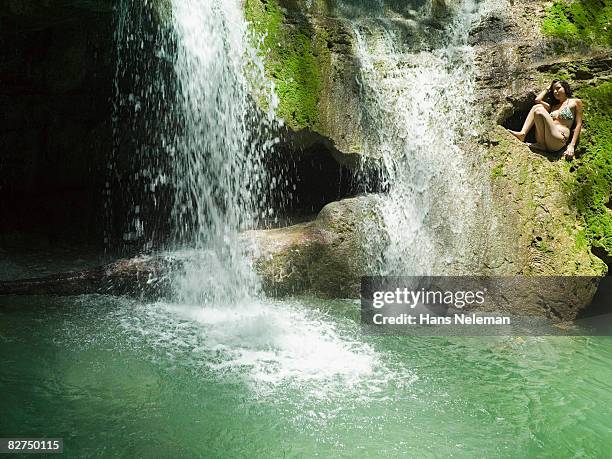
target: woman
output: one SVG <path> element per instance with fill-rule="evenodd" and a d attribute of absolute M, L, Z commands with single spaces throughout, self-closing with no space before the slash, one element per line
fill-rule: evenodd
<path fill-rule="evenodd" d="M 526 119 L 521 131 L 509 131 L 522 142 L 531 128 L 535 124 L 536 143 L 530 145 L 530 147 L 550 152 L 556 152 L 567 146 L 564 156 L 567 160 L 573 158 L 575 146 L 578 140 L 582 126 L 582 100 L 572 97 L 572 92 L 566 80 L 554 80 L 548 90 L 543 90 L 536 98 L 535 102 Z M 575 122 L 575 127 L 573 135 L 570 140 L 571 128 Z"/>

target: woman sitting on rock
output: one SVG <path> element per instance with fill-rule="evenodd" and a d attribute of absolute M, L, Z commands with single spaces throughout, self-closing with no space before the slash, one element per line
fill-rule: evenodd
<path fill-rule="evenodd" d="M 550 152 L 556 152 L 567 146 L 564 157 L 570 160 L 574 155 L 574 149 L 579 137 L 582 126 L 582 100 L 572 97 L 572 91 L 566 80 L 554 80 L 548 90 L 544 90 L 536 97 L 535 102 L 525 121 L 521 131 L 509 131 L 520 140 L 524 141 L 527 134 L 535 123 L 535 129 L 536 143 L 528 145 L 533 148 Z M 570 140 L 571 128 L 575 121 L 574 134 Z"/>

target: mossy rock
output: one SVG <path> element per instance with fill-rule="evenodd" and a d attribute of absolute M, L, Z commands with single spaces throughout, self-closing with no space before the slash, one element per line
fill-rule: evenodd
<path fill-rule="evenodd" d="M 245 16 L 253 33 L 253 42 L 258 46 L 263 59 L 266 76 L 274 83 L 278 101 L 276 113 L 291 131 L 308 131 L 327 138 L 337 151 L 348 154 L 364 155 L 364 134 L 361 122 L 360 99 L 360 90 L 356 77 L 360 68 L 353 49 L 354 36 L 351 22 L 334 15 L 329 2 L 322 0 L 245 0 L 244 6 Z M 266 100 L 258 100 L 265 110 L 267 106 Z"/>
<path fill-rule="evenodd" d="M 612 257 L 612 207 L 611 203 L 612 185 L 612 83 L 608 82 L 595 87 L 586 87 L 577 91 L 576 96 L 583 100 L 585 109 L 584 118 L 584 130 L 578 151 L 580 155 L 574 166 L 575 172 L 575 180 L 571 188 L 573 205 L 578 209 L 585 222 L 585 227 L 579 236 L 577 243 L 584 241 L 592 246 L 604 249 L 608 257 Z"/>
<path fill-rule="evenodd" d="M 606 264 L 592 254 L 588 243 L 578 243 L 585 240 L 585 232 L 589 226 L 585 224 L 572 193 L 576 175 L 571 170 L 571 164 L 557 156 L 549 155 L 545 156 L 531 151 L 499 126 L 494 132 L 495 144 L 489 150 L 488 155 L 491 167 L 492 203 L 494 208 L 492 225 L 494 237 L 488 252 L 491 259 L 488 263 L 492 274 L 549 275 L 592 276 L 606 274 Z"/>
<path fill-rule="evenodd" d="M 542 32 L 544 36 L 560 39 L 571 46 L 580 44 L 588 46 L 593 45 L 612 47 L 612 4 L 607 0 L 556 0 L 548 9 L 542 25 Z"/>
<path fill-rule="evenodd" d="M 282 7 L 279 0 L 246 0 L 244 7 L 246 17 L 258 38 L 262 39 L 261 51 L 265 57 L 265 69 L 268 76 L 274 81 L 276 92 L 279 98 L 278 115 L 284 119 L 290 128 L 297 130 L 305 128 L 316 129 L 319 124 L 318 107 L 323 85 L 323 73 L 329 66 L 329 53 L 324 30 L 315 31 L 312 24 L 302 15 L 296 14 L 289 15 L 287 9 Z"/>

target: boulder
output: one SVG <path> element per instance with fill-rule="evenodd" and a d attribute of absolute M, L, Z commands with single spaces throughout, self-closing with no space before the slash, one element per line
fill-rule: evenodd
<path fill-rule="evenodd" d="M 263 281 L 264 288 L 267 292 L 277 295 L 308 292 L 328 297 L 358 297 L 361 277 L 370 273 L 370 269 L 380 256 L 385 243 L 384 232 L 377 208 L 378 197 L 374 195 L 366 195 L 330 203 L 323 208 L 314 221 L 282 228 L 248 231 L 243 236 L 250 245 L 249 251 L 254 259 L 254 264 Z"/>
<path fill-rule="evenodd" d="M 584 223 L 572 204 L 569 189 L 573 180 L 569 164 L 557 156 L 535 153 L 500 126 L 491 133 L 491 144 L 487 151 L 485 167 L 490 170 L 491 194 L 490 222 L 488 228 L 487 255 L 484 267 L 485 273 L 505 275 L 520 275 L 597 276 L 606 274 L 606 266 L 601 260 L 593 255 L 583 236 Z"/>

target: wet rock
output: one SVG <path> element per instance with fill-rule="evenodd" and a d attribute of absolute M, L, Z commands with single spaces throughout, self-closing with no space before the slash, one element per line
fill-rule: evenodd
<path fill-rule="evenodd" d="M 0 281 L 0 295 L 57 295 L 66 296 L 98 293 L 113 295 L 144 295 L 150 297 L 156 297 L 170 294 L 173 276 L 183 269 L 184 260 L 168 256 L 140 256 L 133 258 L 120 260 L 101 266 L 81 271 L 58 273 L 39 278 L 4 281 Z"/>
<path fill-rule="evenodd" d="M 250 245 L 250 252 L 255 261 L 255 266 L 262 278 L 265 291 L 275 295 L 293 294 L 307 292 L 329 297 L 358 297 L 361 277 L 369 273 L 373 263 L 380 255 L 385 243 L 380 218 L 377 209 L 378 196 L 368 195 L 343 200 L 331 203 L 324 207 L 314 221 L 276 229 L 249 231 L 243 235 Z"/>
<path fill-rule="evenodd" d="M 510 37 L 509 33 L 512 27 L 512 25 L 507 18 L 496 14 L 490 14 L 481 18 L 479 22 L 470 30 L 469 43 L 473 45 L 477 44 L 481 45 L 489 43 L 500 43 L 506 40 Z"/>

